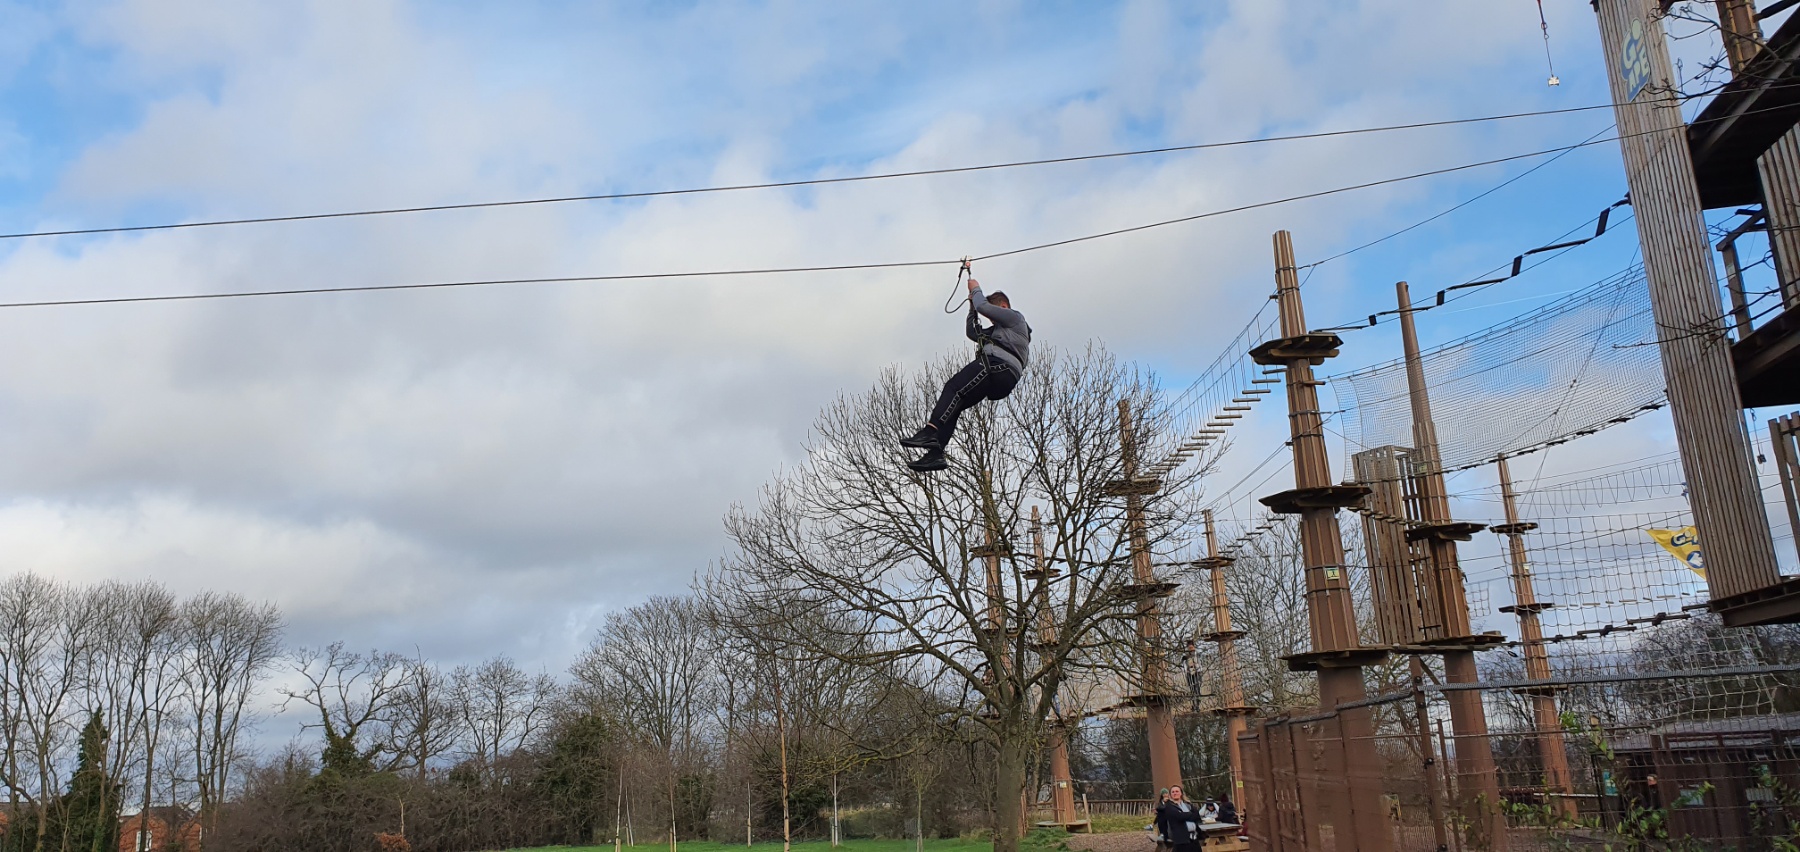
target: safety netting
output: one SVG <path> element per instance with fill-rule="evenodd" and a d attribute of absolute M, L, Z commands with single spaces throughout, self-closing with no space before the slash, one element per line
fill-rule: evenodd
<path fill-rule="evenodd" d="M 1432 410 L 1443 469 L 1454 470 L 1560 443 L 1660 406 L 1666 394 L 1644 274 L 1639 265 L 1584 288 L 1549 305 L 1481 331 L 1422 352 L 1420 360 Z M 1406 358 L 1331 377 L 1351 453 L 1382 446 L 1411 447 L 1414 443 Z"/>

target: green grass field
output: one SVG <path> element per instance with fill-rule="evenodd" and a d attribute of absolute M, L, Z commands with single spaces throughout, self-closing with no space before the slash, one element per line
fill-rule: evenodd
<path fill-rule="evenodd" d="M 1092 815 L 1092 829 L 1094 833 L 1108 833 L 1145 832 L 1145 826 L 1151 822 L 1151 817 L 1147 815 L 1137 815 L 1100 813 Z"/>

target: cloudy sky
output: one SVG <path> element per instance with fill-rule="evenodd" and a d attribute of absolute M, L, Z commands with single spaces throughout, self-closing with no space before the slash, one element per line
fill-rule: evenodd
<path fill-rule="evenodd" d="M 0 233 L 656 189 L 945 167 L 1607 103 L 1595 22 L 1586 2 L 1545 3 L 1559 87 L 1550 87 L 1536 3 L 1333 0 L 1088 3 L 956 2 L 455 3 L 0 0 Z M 686 585 L 724 550 L 720 515 L 799 454 L 812 414 L 835 395 L 864 389 L 880 369 L 960 349 L 960 319 L 938 312 L 955 271 L 950 268 L 0 310 L 0 572 L 38 571 L 77 580 L 155 578 L 184 593 L 212 587 L 279 603 L 294 641 L 411 650 L 452 664 L 501 653 L 559 672 L 606 612 Z M 1494 123 L 844 186 L 81 237 L 0 240 L 0 301 L 937 259 L 990 252 L 1343 185 L 1570 144 L 1607 130 L 1603 110 Z M 1464 201 L 1542 161 L 1523 161 L 998 260 L 976 270 L 1031 316 L 1041 346 L 1100 341 L 1180 385 L 1215 356 L 1271 289 L 1270 231 L 1291 229 L 1303 262 L 1334 254 Z M 1307 290 L 1315 326 L 1391 307 L 1396 279 L 1423 293 L 1468 279 L 1586 221 L 1625 191 L 1616 144 L 1578 150 L 1455 214 L 1317 270 Z M 1628 229 L 1421 324 L 1427 339 L 1449 339 L 1630 264 L 1636 236 Z M 1601 452 L 1629 458 L 1667 450 L 1666 427 L 1649 422 L 1624 431 Z M 1389 331 L 1354 336 L 1343 366 L 1398 355 Z M 1681 43 L 1688 71 L 1718 44 L 1705 36 Z M 1594 462 L 1590 451 L 1551 458 L 1548 470 Z"/>

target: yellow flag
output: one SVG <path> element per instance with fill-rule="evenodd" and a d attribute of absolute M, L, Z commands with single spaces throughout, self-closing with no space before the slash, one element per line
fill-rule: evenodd
<path fill-rule="evenodd" d="M 1696 528 L 1691 525 L 1676 530 L 1648 529 L 1647 533 L 1663 548 L 1702 578 L 1706 578 L 1701 547 L 1699 543 Z"/>

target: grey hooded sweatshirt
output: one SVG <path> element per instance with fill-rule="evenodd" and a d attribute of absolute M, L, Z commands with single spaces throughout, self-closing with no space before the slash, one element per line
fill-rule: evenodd
<path fill-rule="evenodd" d="M 985 355 L 1010 366 L 1021 376 L 1029 363 L 1029 350 L 1032 331 L 1021 312 L 989 303 L 982 290 L 977 288 L 970 293 L 971 310 L 966 321 L 966 336 L 978 343 L 978 355 Z M 994 325 L 984 329 L 978 323 L 977 314 L 990 320 Z"/>

